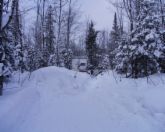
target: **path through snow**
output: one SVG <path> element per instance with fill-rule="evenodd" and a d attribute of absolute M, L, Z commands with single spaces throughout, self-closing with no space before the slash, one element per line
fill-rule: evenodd
<path fill-rule="evenodd" d="M 91 78 L 87 75 L 79 72 L 76 79 L 74 76 L 75 72 L 66 70 L 62 68 L 50 67 L 48 68 L 40 69 L 32 74 L 30 80 L 27 79 L 17 91 L 13 92 L 12 90 L 6 91 L 4 96 L 0 98 L 0 132 L 122 132 L 165 132 L 165 95 L 164 97 L 165 90 L 165 86 L 163 83 L 164 75 L 155 75 L 150 78 L 153 80 L 147 83 L 146 79 L 140 79 L 136 80 L 128 79 L 122 79 L 121 82 L 119 77 L 117 77 L 117 83 L 112 74 L 112 73 L 101 75 L 96 78 Z M 14 86 L 14 82 L 7 86 L 8 87 Z"/>

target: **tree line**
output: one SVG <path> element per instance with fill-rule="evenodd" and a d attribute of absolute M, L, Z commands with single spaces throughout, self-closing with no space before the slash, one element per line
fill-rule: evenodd
<path fill-rule="evenodd" d="M 115 36 L 115 42 L 116 40 L 118 46 L 115 50 L 116 53 L 114 61 L 115 69 L 118 73 L 121 73 L 126 75 L 126 77 L 130 77 L 135 78 L 141 77 L 148 76 L 154 73 L 156 73 L 165 72 L 165 25 L 164 21 L 165 13 L 164 11 L 165 7 L 165 1 L 161 0 L 125 0 L 121 1 L 118 1 L 115 5 L 118 10 L 119 16 L 122 16 L 123 12 L 125 12 L 127 20 L 128 20 L 130 26 L 128 31 L 124 31 L 123 28 L 124 23 L 117 25 L 119 24 L 115 24 L 117 28 L 114 28 L 115 33 L 118 32 Z M 121 19 L 119 19 L 119 21 L 124 21 Z"/>
<path fill-rule="evenodd" d="M 114 15 L 114 23 L 111 31 L 109 37 L 106 48 L 102 45 L 104 44 L 103 40 L 98 46 L 97 41 L 97 36 L 98 32 L 93 29 L 93 23 L 91 22 L 88 29 L 88 33 L 86 42 L 87 46 L 86 48 L 88 59 L 88 68 L 92 73 L 96 69 L 103 69 L 103 67 L 114 69 L 118 73 L 126 76 L 127 77 L 136 78 L 148 76 L 155 73 L 165 72 L 165 19 L 165 11 L 164 13 L 165 7 L 165 1 L 161 0 L 119 0 L 116 2 L 110 1 L 116 8 L 116 12 Z M 101 44 L 103 48 L 104 47 L 102 55 L 99 51 L 100 49 L 99 45 Z M 99 60 L 100 54 L 101 56 L 101 64 Z M 103 37 L 104 36 L 104 32 L 102 32 Z M 106 58 L 107 55 L 109 59 Z"/>
<path fill-rule="evenodd" d="M 91 20 L 89 20 L 84 28 L 85 22 L 81 22 L 81 13 L 76 0 L 59 0 L 53 1 L 49 0 L 36 0 L 35 7 L 36 16 L 34 24 L 25 33 L 24 28 L 24 11 L 21 11 L 20 6 L 20 0 L 1 0 L 0 3 L 0 95 L 2 95 L 4 81 L 11 76 L 13 71 L 18 71 L 22 72 L 27 71 L 31 72 L 43 67 L 53 66 L 64 67 L 68 69 L 72 69 L 72 59 L 76 56 L 87 56 L 87 72 L 93 75 L 96 75 L 110 69 L 117 71 L 117 73 L 126 75 L 126 77 L 136 78 L 141 77 L 148 76 L 154 73 L 165 72 L 165 20 L 164 11 L 165 7 L 164 0 L 126 0 L 110 1 L 116 8 L 116 13 L 114 13 L 114 19 L 111 31 L 106 29 L 97 31 L 95 28 L 95 23 Z"/>
<path fill-rule="evenodd" d="M 75 0 L 58 0 L 54 1 L 48 0 L 38 0 L 33 3 L 34 8 L 36 16 L 34 24 L 27 30 L 27 29 L 24 30 L 25 26 L 24 25 L 24 19 L 26 10 L 21 10 L 20 5 L 20 0 L 1 0 L 0 3 L 0 95 L 2 95 L 3 82 L 11 76 L 13 71 L 20 71 L 22 72 L 27 71 L 31 72 L 38 69 L 43 67 L 52 66 L 65 67 L 72 70 L 72 56 L 77 53 L 80 48 L 75 44 L 76 40 L 76 36 L 78 35 L 79 23 L 79 16 L 80 18 L 79 10 L 79 6 Z"/>

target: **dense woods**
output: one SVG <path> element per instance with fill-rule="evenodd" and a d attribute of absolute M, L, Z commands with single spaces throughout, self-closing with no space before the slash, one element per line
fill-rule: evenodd
<path fill-rule="evenodd" d="M 119 44 L 117 50 L 118 54 L 117 52 L 115 59 L 116 67 L 117 72 L 126 74 L 127 77 L 131 77 L 135 78 L 152 75 L 151 74 L 164 71 L 164 61 L 165 57 L 164 54 L 165 50 L 164 35 L 164 2 L 160 0 L 154 0 L 150 1 L 146 0 L 124 0 L 123 3 L 122 7 L 125 9 L 130 25 L 129 31 L 125 32 L 119 36 L 120 39 Z M 118 5 L 117 3 L 117 7 L 117 8 L 121 8 Z"/>
<path fill-rule="evenodd" d="M 114 13 L 113 26 L 111 31 L 106 30 L 98 31 L 95 28 L 95 22 L 89 20 L 86 27 L 82 26 L 87 22 L 80 22 L 81 18 L 81 14 L 78 3 L 74 0 L 57 0 L 52 2 L 45 0 L 37 0 L 35 7 L 36 13 L 35 24 L 34 22 L 33 27 L 29 28 L 28 33 L 23 30 L 24 26 L 22 21 L 24 16 L 20 8 L 20 0 L 1 0 L 0 3 L 0 94 L 2 96 L 3 82 L 11 76 L 13 71 L 18 71 L 22 72 L 27 71 L 31 72 L 40 68 L 51 66 L 64 67 L 68 69 L 72 69 L 72 60 L 76 57 L 86 56 L 87 60 L 87 72 L 95 76 L 96 75 L 109 69 L 117 71 L 117 73 L 125 75 L 127 77 L 135 78 L 148 76 L 154 73 L 165 72 L 165 5 L 164 0 L 127 0 L 109 1 L 116 7 L 116 12 Z"/>

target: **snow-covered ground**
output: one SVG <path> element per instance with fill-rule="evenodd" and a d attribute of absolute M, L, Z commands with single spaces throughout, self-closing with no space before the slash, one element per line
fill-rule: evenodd
<path fill-rule="evenodd" d="M 165 132 L 165 75 L 152 75 L 147 82 L 147 78 L 137 79 L 139 80 L 120 78 L 120 76 L 115 74 L 110 71 L 93 79 L 88 75 L 84 73 L 77 73 L 62 68 L 50 67 L 33 72 L 30 78 L 28 73 L 22 75 L 16 74 L 8 85 L 5 85 L 4 96 L 0 97 L 0 132 Z"/>

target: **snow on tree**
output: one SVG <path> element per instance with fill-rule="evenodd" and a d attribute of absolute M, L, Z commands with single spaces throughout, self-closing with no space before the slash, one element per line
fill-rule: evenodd
<path fill-rule="evenodd" d="M 3 85 L 3 84 L 5 77 L 10 75 L 11 71 L 11 65 L 10 60 L 11 62 L 10 58 L 11 54 L 9 53 L 11 53 L 8 43 L 10 40 L 7 38 L 9 37 L 7 33 L 6 33 L 8 29 L 8 27 L 11 22 L 13 18 L 14 11 L 16 8 L 16 7 L 18 0 L 6 1 L 8 0 L 1 0 L 0 3 L 0 69 L 1 67 L 0 72 L 1 70 L 0 77 L 0 95 L 2 95 Z M 9 6 L 10 4 L 10 8 Z"/>
<path fill-rule="evenodd" d="M 141 4 L 141 12 L 138 18 L 135 29 L 132 32 L 128 41 L 127 40 L 128 45 L 120 45 L 118 49 L 122 49 L 120 53 L 117 56 L 118 60 L 119 60 L 117 65 L 116 67 L 117 71 L 121 71 L 129 74 L 128 76 L 135 78 L 143 76 L 147 76 L 157 72 L 160 70 L 158 59 L 159 57 L 162 53 L 161 49 L 163 46 L 162 42 L 160 38 L 160 29 L 159 31 L 160 23 L 160 19 L 159 19 L 151 5 L 152 5 L 150 1 L 144 0 Z"/>
<path fill-rule="evenodd" d="M 55 54 L 51 54 L 48 62 L 48 66 L 56 66 L 57 62 L 57 57 L 56 59 L 57 55 Z"/>
<path fill-rule="evenodd" d="M 63 51 L 61 52 L 63 59 L 64 67 L 66 67 L 68 69 L 72 69 L 72 62 L 73 54 L 71 49 L 65 49 L 67 48 L 63 49 Z"/>
<path fill-rule="evenodd" d="M 117 16 L 116 12 L 114 16 L 114 21 L 111 33 L 110 34 L 110 40 L 109 44 L 110 42 L 109 47 L 109 55 L 111 59 L 110 58 L 111 68 L 115 67 L 114 66 L 113 62 L 116 54 L 116 50 L 119 44 L 120 36 L 120 31 L 118 25 Z"/>
<path fill-rule="evenodd" d="M 11 21 L 9 25 L 8 26 L 7 30 L 8 38 L 10 41 L 7 45 L 11 46 L 10 47 L 11 54 L 10 55 L 12 60 L 10 62 L 12 66 L 13 69 L 16 70 L 20 70 L 22 73 L 25 69 L 24 60 L 23 48 L 22 31 L 21 16 L 19 8 L 19 1 L 17 0 L 15 6 L 16 6 L 13 11 L 13 16 L 14 16 Z"/>
<path fill-rule="evenodd" d="M 118 73 L 127 73 L 128 66 L 129 62 L 129 56 L 128 43 L 128 39 L 126 35 L 123 35 L 119 44 L 119 46 L 117 50 L 117 55 L 116 53 L 115 59 L 113 63 L 114 63 L 116 67 L 115 68 Z"/>
<path fill-rule="evenodd" d="M 105 71 L 109 69 L 110 67 L 110 62 L 109 55 L 105 54 L 103 55 L 102 56 L 102 60 L 100 64 L 99 62 L 99 67 L 101 67 L 102 71 Z"/>
<path fill-rule="evenodd" d="M 165 30 L 161 30 L 161 36 L 162 46 L 159 48 L 161 52 L 160 56 L 158 58 L 159 63 L 161 70 L 161 72 L 165 73 Z M 159 53 L 160 53 L 160 52 L 159 51 Z"/>
<path fill-rule="evenodd" d="M 29 47 L 27 51 L 26 62 L 26 66 L 28 71 L 32 72 L 32 71 L 36 70 L 36 59 L 35 61 L 36 57 L 36 53 L 34 49 L 35 48 L 31 48 Z"/>
<path fill-rule="evenodd" d="M 87 68 L 90 72 L 92 75 L 94 72 L 94 70 L 98 68 L 99 62 L 98 64 L 97 50 L 97 46 L 96 42 L 97 34 L 98 33 L 94 28 L 94 23 L 91 21 L 88 25 L 86 40 L 86 51 L 88 60 L 87 61 L 88 65 L 87 63 Z"/>
<path fill-rule="evenodd" d="M 114 51 L 118 46 L 119 38 L 120 33 L 119 35 L 119 30 L 117 18 L 117 14 L 115 13 L 114 17 L 114 21 L 111 33 L 110 34 L 111 37 L 110 42 L 111 43 L 110 46 L 110 51 Z"/>
<path fill-rule="evenodd" d="M 54 23 L 55 22 L 54 15 L 54 11 L 51 5 L 50 5 L 47 10 L 45 18 L 45 48 L 44 46 L 45 54 L 46 59 L 45 57 L 45 59 L 49 60 L 50 56 L 51 55 L 55 53 L 55 37 L 54 28 L 55 30 Z"/>

